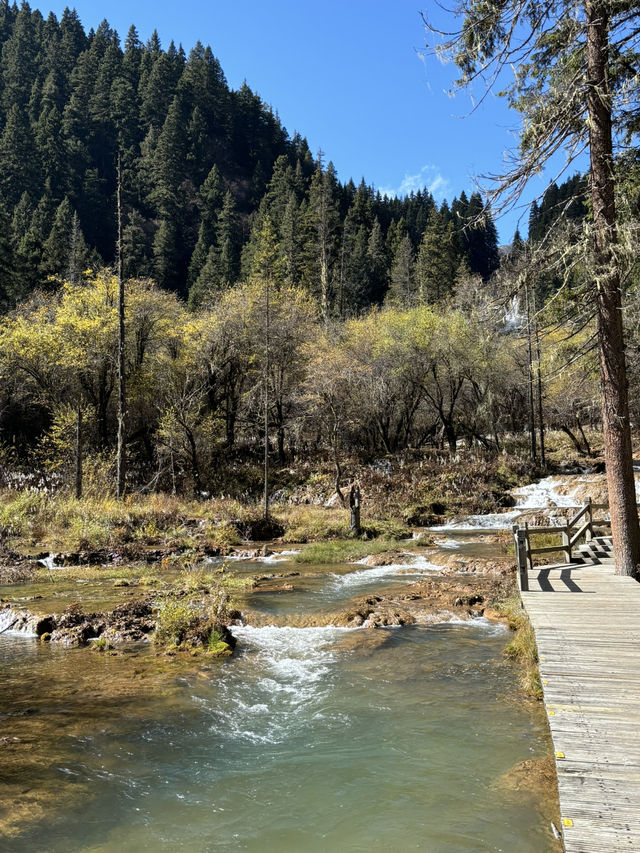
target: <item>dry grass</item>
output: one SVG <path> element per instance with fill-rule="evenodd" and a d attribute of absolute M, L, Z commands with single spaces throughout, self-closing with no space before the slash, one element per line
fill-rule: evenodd
<path fill-rule="evenodd" d="M 186 501 L 170 495 L 130 496 L 121 502 L 111 497 L 77 499 L 60 493 L 54 496 L 46 492 L 29 489 L 22 491 L 7 490 L 0 494 L 0 537 L 5 541 L 57 551 L 95 550 L 130 543 L 161 547 L 223 547 L 240 542 L 240 536 L 231 521 L 246 512 L 235 502 L 206 502 Z"/>
<path fill-rule="evenodd" d="M 538 667 L 538 652 L 534 632 L 528 617 L 522 606 L 519 594 L 515 594 L 496 605 L 496 609 L 508 620 L 510 629 L 514 632 L 513 638 L 505 650 L 505 655 L 518 663 L 521 668 L 521 685 L 525 693 L 533 698 L 541 700 L 543 696 Z"/>

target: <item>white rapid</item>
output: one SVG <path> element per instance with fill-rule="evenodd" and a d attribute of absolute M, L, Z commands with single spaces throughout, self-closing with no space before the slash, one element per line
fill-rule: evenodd
<path fill-rule="evenodd" d="M 550 476 L 535 483 L 515 489 L 512 493 L 517 499 L 516 509 L 535 509 L 553 506 L 558 507 L 578 507 L 581 502 L 574 497 L 581 484 L 576 484 L 571 494 L 565 494 L 558 490 L 565 486 L 567 480 L 561 476 Z"/>
<path fill-rule="evenodd" d="M 333 718 L 331 710 L 325 707 L 326 699 L 333 686 L 333 673 L 337 659 L 334 645 L 340 638 L 362 629 L 327 626 L 302 628 L 268 626 L 264 627 L 238 626 L 231 629 L 238 642 L 237 659 L 233 674 L 229 670 L 219 683 L 215 704 L 209 708 L 214 717 L 213 729 L 226 732 L 223 737 L 255 744 L 277 744 L 297 735 L 303 735 L 308 726 L 327 717 Z"/>
<path fill-rule="evenodd" d="M 295 550 L 283 550 L 264 555 L 251 552 L 242 552 L 226 556 L 222 560 L 218 557 L 210 558 L 209 562 L 219 563 L 220 562 L 231 561 L 263 563 L 270 563 L 287 562 L 291 556 L 294 556 L 300 553 L 299 549 Z"/>
<path fill-rule="evenodd" d="M 0 635 L 4 634 L 28 637 L 33 637 L 37 636 L 35 628 L 37 622 L 37 618 L 30 614 L 15 610 L 10 607 L 0 609 Z"/>
<path fill-rule="evenodd" d="M 392 564 L 365 568 L 349 572 L 345 574 L 332 574 L 331 579 L 333 587 L 337 590 L 356 587 L 365 587 L 392 579 L 397 580 L 405 579 L 410 580 L 435 572 L 441 571 L 442 567 L 431 562 L 421 555 L 412 555 L 410 560 L 404 563 Z M 366 557 L 356 564 L 367 566 Z"/>
<path fill-rule="evenodd" d="M 524 511 L 534 509 L 565 508 L 581 506 L 581 502 L 575 495 L 586 481 L 583 477 L 578 480 L 571 478 L 575 484 L 570 493 L 566 494 L 568 478 L 560 476 L 549 476 L 537 482 L 513 490 L 512 494 L 517 500 L 514 508 L 503 512 L 480 515 L 472 515 L 431 528 L 435 531 L 496 530 L 509 528 Z M 640 486 L 636 483 L 637 491 Z"/>
<path fill-rule="evenodd" d="M 51 553 L 47 557 L 39 559 L 38 562 L 50 571 L 56 569 L 61 568 L 55 562 L 57 554 Z"/>

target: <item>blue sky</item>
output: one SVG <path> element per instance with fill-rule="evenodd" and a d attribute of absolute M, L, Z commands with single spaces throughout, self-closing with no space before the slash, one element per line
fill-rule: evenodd
<path fill-rule="evenodd" d="M 272 105 L 291 134 L 296 130 L 306 137 L 314 154 L 321 148 L 335 166 L 341 181 L 364 179 L 382 191 L 396 194 L 426 186 L 438 201 L 473 189 L 476 177 L 501 171 L 505 151 L 516 145 L 517 117 L 507 110 L 503 99 L 491 95 L 473 115 L 469 96 L 462 93 L 451 100 L 446 93 L 456 70 L 422 54 L 426 37 L 419 11 L 433 12 L 437 7 L 433 0 L 396 0 L 374 5 L 368 0 L 326 0 L 322 3 L 303 3 L 285 0 L 183 0 L 171 3 L 146 0 L 111 0 L 105 4 L 89 0 L 76 0 L 74 5 L 86 30 L 96 27 L 105 16 L 124 42 L 130 24 L 135 24 L 144 42 L 156 28 L 165 49 L 172 39 L 188 51 L 198 40 L 211 45 L 233 89 L 245 80 L 268 103 Z M 497 221 L 501 241 L 509 243 L 523 209 L 516 209 Z M 45 15 L 51 10 L 59 17 L 68 2 L 31 3 Z M 532 183 L 527 200 L 543 192 L 548 179 L 539 176 Z M 527 214 L 525 210 L 520 230 L 526 233 Z"/>

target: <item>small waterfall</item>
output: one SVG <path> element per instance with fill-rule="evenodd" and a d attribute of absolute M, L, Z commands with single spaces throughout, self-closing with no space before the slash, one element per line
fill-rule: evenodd
<path fill-rule="evenodd" d="M 536 509 L 551 506 L 568 508 L 567 507 L 579 507 L 581 502 L 571 495 L 561 494 L 558 490 L 565 482 L 562 477 L 550 476 L 535 483 L 516 489 L 513 493 L 517 498 L 516 509 Z M 574 493 L 579 487 L 575 486 Z"/>
<path fill-rule="evenodd" d="M 514 490 L 513 494 L 516 499 L 515 508 L 504 512 L 480 515 L 472 515 L 431 529 L 436 531 L 459 530 L 497 530 L 509 528 L 525 510 L 533 509 L 578 507 L 582 504 L 574 495 L 579 487 L 579 483 L 572 494 L 563 494 L 558 490 L 565 485 L 566 481 L 563 477 L 555 476 L 549 476 L 535 483 Z"/>
<path fill-rule="evenodd" d="M 39 559 L 38 562 L 50 571 L 55 569 L 60 567 L 56 565 L 55 561 L 57 554 L 51 553 L 47 557 Z"/>
<path fill-rule="evenodd" d="M 391 578 L 397 579 L 405 577 L 410 580 L 432 573 L 441 571 L 443 567 L 435 564 L 420 555 L 405 563 L 392 564 L 361 569 L 344 574 L 336 574 L 331 575 L 332 582 L 336 588 L 358 586 L 364 586 Z M 367 566 L 367 558 L 363 558 L 357 564 Z"/>
<path fill-rule="evenodd" d="M 5 634 L 17 635 L 25 637 L 33 637 L 38 636 L 35 629 L 39 618 L 26 611 L 16 611 L 10 607 L 6 607 L 0 610 L 0 635 Z"/>

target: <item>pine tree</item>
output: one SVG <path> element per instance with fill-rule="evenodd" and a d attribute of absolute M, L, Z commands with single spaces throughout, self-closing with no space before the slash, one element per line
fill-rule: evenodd
<path fill-rule="evenodd" d="M 56 197 L 70 189 L 70 177 L 68 172 L 67 153 L 62 131 L 62 116 L 57 106 L 53 104 L 41 113 L 35 129 L 35 140 L 42 165 L 42 175 L 56 191 Z"/>
<path fill-rule="evenodd" d="M 126 37 L 122 67 L 123 72 L 127 81 L 135 91 L 139 87 L 142 60 L 144 49 L 135 26 L 131 25 Z"/>
<path fill-rule="evenodd" d="M 43 284 L 40 268 L 44 243 L 49 235 L 53 224 L 54 210 L 50 194 L 45 192 L 32 214 L 28 230 L 23 234 L 16 249 L 17 285 L 16 289 L 20 291 L 20 296 L 25 295 Z"/>
<path fill-rule="evenodd" d="M 518 228 L 517 227 L 512 240 L 510 251 L 509 253 L 511 257 L 516 258 L 520 256 L 524 250 L 525 244 L 521 236 Z"/>
<path fill-rule="evenodd" d="M 377 217 L 374 221 L 368 240 L 366 256 L 368 277 L 368 303 L 379 305 L 383 302 L 388 286 L 388 267 L 381 227 Z"/>
<path fill-rule="evenodd" d="M 64 11 L 60 20 L 59 28 L 60 36 L 59 45 L 56 53 L 61 68 L 66 74 L 70 75 L 80 56 L 87 48 L 87 38 L 77 13 L 75 10 L 71 10 L 67 7 Z"/>
<path fill-rule="evenodd" d="M 29 228 L 33 214 L 33 207 L 30 197 L 26 191 L 22 193 L 19 203 L 14 208 L 11 225 L 12 233 L 12 243 L 16 245 Z"/>
<path fill-rule="evenodd" d="M 20 7 L 13 24 L 11 35 L 3 45 L 0 65 L 3 83 L 3 103 L 5 111 L 9 114 L 14 106 L 24 113 L 27 107 L 38 69 L 37 59 L 39 46 L 36 29 L 36 15 L 32 13 L 28 3 L 24 2 Z"/>
<path fill-rule="evenodd" d="M 19 282 L 17 278 L 15 266 L 15 256 L 12 243 L 12 223 L 4 206 L 0 204 L 0 310 L 5 311 L 14 307 L 16 299 L 19 295 Z"/>
<path fill-rule="evenodd" d="M 269 216 L 265 214 L 261 219 L 256 230 L 255 246 L 250 273 L 250 277 L 269 282 L 277 287 L 282 283 L 284 270 L 282 260 L 280 256 L 276 231 Z"/>
<path fill-rule="evenodd" d="M 395 307 L 407 308 L 415 304 L 416 298 L 415 269 L 414 253 L 410 237 L 406 233 L 395 249 L 391 270 L 389 290 L 387 294 L 387 301 Z"/>
<path fill-rule="evenodd" d="M 312 178 L 309 193 L 309 201 L 307 211 L 307 227 L 309 231 L 308 266 L 306 277 L 311 291 L 318 300 L 323 320 L 327 321 L 330 313 L 332 296 L 330 289 L 332 269 L 336 247 L 336 238 L 339 221 L 336 199 L 336 178 L 335 169 L 330 162 L 325 170 L 322 163 L 322 152 L 318 158 L 318 167 Z"/>
<path fill-rule="evenodd" d="M 81 280 L 83 271 L 87 268 L 90 254 L 80 226 L 80 222 L 76 212 L 74 210 L 73 214 L 69 238 L 68 257 L 67 268 L 65 272 L 65 278 L 73 284 L 78 284 Z"/>
<path fill-rule="evenodd" d="M 160 132 L 168 114 L 169 108 L 175 97 L 179 78 L 176 74 L 175 64 L 167 54 L 159 50 L 159 41 L 154 30 L 149 51 L 152 58 L 152 64 L 149 72 L 145 75 L 141 73 L 140 89 L 141 109 L 141 117 L 145 125 L 150 125 Z"/>
<path fill-rule="evenodd" d="M 198 239 L 190 260 L 187 278 L 187 287 L 191 294 L 191 289 L 198 278 L 204 266 L 207 262 L 210 250 L 215 250 L 214 244 L 216 240 L 215 231 L 214 227 L 210 224 L 209 219 L 203 217 L 200 223 L 198 235 Z M 191 305 L 191 295 L 189 298 Z"/>
<path fill-rule="evenodd" d="M 186 141 L 183 131 L 183 122 L 182 107 L 179 99 L 176 95 L 172 101 L 155 149 L 153 173 L 155 184 L 150 194 L 150 198 L 158 211 L 166 215 L 174 214 L 177 201 L 178 187 L 184 174 L 186 151 Z"/>
<path fill-rule="evenodd" d="M 489 208 L 485 206 L 479 193 L 473 193 L 470 197 L 466 212 L 466 222 L 463 229 L 461 239 L 469 266 L 472 272 L 480 275 L 486 282 L 499 265 L 499 259 L 497 231 Z"/>
<path fill-rule="evenodd" d="M 287 156 L 281 155 L 275 160 L 272 176 L 266 191 L 266 197 L 267 209 L 275 227 L 279 231 L 289 199 L 295 185 L 295 172 Z"/>
<path fill-rule="evenodd" d="M 178 259 L 179 255 L 177 227 L 171 218 L 164 218 L 160 222 L 153 241 L 153 252 L 152 267 L 154 275 L 160 286 L 170 290 L 178 290 L 180 285 L 178 275 Z"/>
<path fill-rule="evenodd" d="M 39 173 L 39 159 L 32 141 L 33 137 L 23 109 L 14 102 L 8 112 L 6 123 L 0 141 L 0 192 L 6 204 L 11 208 L 16 205 L 24 191 L 34 196 L 41 180 Z"/>
<path fill-rule="evenodd" d="M 434 209 L 431 213 L 419 249 L 416 265 L 417 293 L 419 301 L 425 303 L 439 303 L 453 292 L 457 261 L 453 235 L 453 227 L 451 223 L 444 225 L 443 218 L 438 210 Z"/>
<path fill-rule="evenodd" d="M 343 239 L 341 265 L 342 293 L 342 309 L 341 314 L 358 312 L 368 305 L 369 293 L 369 279 L 367 271 L 367 254 L 369 234 L 364 224 L 356 227 L 348 215 L 343 230 Z"/>
<path fill-rule="evenodd" d="M 302 247 L 301 222 L 304 218 L 304 211 L 301 212 L 295 193 L 292 189 L 284 212 L 280 230 L 281 234 L 281 256 L 284 268 L 284 274 L 285 282 L 291 286 L 296 287 L 300 284 L 302 272 Z"/>
<path fill-rule="evenodd" d="M 190 310 L 195 310 L 208 303 L 213 300 L 214 296 L 219 290 L 220 276 L 218 255 L 215 248 L 211 246 L 208 252 L 207 258 L 200 271 L 197 278 L 189 291 L 188 303 Z"/>
<path fill-rule="evenodd" d="M 226 287 L 230 286 L 237 281 L 238 273 L 239 249 L 240 242 L 238 228 L 238 222 L 235 203 L 231 192 L 227 191 L 225 195 L 222 208 L 217 218 L 216 227 L 216 238 L 219 258 L 218 265 L 221 286 Z"/>
<path fill-rule="evenodd" d="M 201 211 L 202 218 L 207 220 L 210 225 L 214 223 L 221 205 L 223 197 L 223 184 L 218 165 L 214 163 L 198 192 L 198 201 Z"/>
<path fill-rule="evenodd" d="M 123 228 L 123 274 L 126 279 L 150 276 L 152 272 L 152 268 L 149 257 L 149 240 L 145 220 L 137 210 L 132 210 L 128 215 L 127 221 Z"/>
<path fill-rule="evenodd" d="M 73 222 L 75 213 L 72 208 L 69 200 L 66 196 L 56 210 L 51 229 L 47 238 L 44 242 L 42 249 L 42 258 L 39 265 L 39 271 L 43 279 L 56 276 L 61 277 L 65 274 L 69 266 L 71 250 Z"/>

